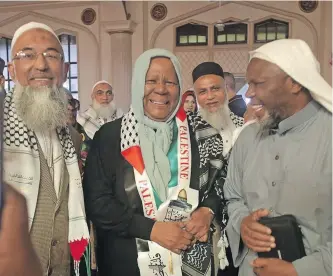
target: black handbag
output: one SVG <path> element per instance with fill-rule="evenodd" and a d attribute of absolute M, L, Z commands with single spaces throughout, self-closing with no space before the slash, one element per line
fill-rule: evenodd
<path fill-rule="evenodd" d="M 259 222 L 272 230 L 272 235 L 275 239 L 276 248 L 272 248 L 269 252 L 259 252 L 258 256 L 262 258 L 278 258 L 290 262 L 292 262 L 305 256 L 306 255 L 303 242 L 301 229 L 297 223 L 296 218 L 292 215 L 283 215 L 276 217 L 265 217 L 260 219 Z"/>

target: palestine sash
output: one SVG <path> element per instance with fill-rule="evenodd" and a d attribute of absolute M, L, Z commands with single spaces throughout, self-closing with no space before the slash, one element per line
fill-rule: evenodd
<path fill-rule="evenodd" d="M 145 217 L 159 221 L 185 221 L 189 219 L 192 212 L 197 208 L 199 200 L 199 191 L 194 189 L 190 188 L 191 168 L 191 146 L 189 128 L 187 118 L 183 109 L 180 109 L 177 114 L 173 140 L 168 155 L 171 171 L 171 179 L 168 186 L 168 197 L 166 201 L 162 202 L 159 198 L 150 181 L 145 169 L 140 147 L 137 141 L 128 142 L 131 146 L 122 151 L 122 155 L 133 167 L 136 184 L 137 189 L 141 199 Z M 176 254 L 152 241 L 144 241 L 137 238 L 138 252 L 138 264 L 141 276 L 169 275 L 182 276 L 182 256 Z M 135 130 L 133 118 L 124 118 L 127 122 L 132 124 Z M 144 242 L 144 246 L 138 244 Z"/>

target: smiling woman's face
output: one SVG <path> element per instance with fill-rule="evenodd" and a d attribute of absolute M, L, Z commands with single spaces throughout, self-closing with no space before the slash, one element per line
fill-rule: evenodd
<path fill-rule="evenodd" d="M 144 110 L 146 116 L 155 121 L 166 121 L 173 112 L 178 104 L 179 98 L 179 86 L 177 76 L 173 65 L 170 59 L 162 57 L 158 57 L 151 60 L 150 66 L 147 72 L 145 82 L 144 96 L 143 100 Z"/>

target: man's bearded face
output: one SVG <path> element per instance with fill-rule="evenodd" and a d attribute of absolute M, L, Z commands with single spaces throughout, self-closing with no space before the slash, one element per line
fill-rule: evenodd
<path fill-rule="evenodd" d="M 228 105 L 228 101 L 225 86 L 224 80 L 222 77 L 215 75 L 204 75 L 196 80 L 194 84 L 194 88 L 197 98 L 198 103 L 200 106 L 200 113 L 203 119 L 213 127 L 218 130 L 226 129 L 230 129 L 230 131 L 233 131 L 235 127 L 230 117 L 230 111 Z"/>
<path fill-rule="evenodd" d="M 97 103 L 103 106 L 108 106 L 112 101 L 114 96 L 113 95 L 112 87 L 107 83 L 99 83 L 94 89 L 92 97 L 94 102 L 94 99 Z"/>
<path fill-rule="evenodd" d="M 28 128 L 37 131 L 44 131 L 56 129 L 58 127 L 62 127 L 66 126 L 68 114 L 67 105 L 67 100 L 65 92 L 54 85 L 53 87 L 44 86 L 40 87 L 22 86 L 17 82 L 14 92 L 13 99 L 18 116 L 24 121 Z"/>

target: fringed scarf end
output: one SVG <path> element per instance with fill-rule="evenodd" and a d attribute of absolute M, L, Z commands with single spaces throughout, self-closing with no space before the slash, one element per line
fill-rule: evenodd
<path fill-rule="evenodd" d="M 219 251 L 218 257 L 220 261 L 220 269 L 223 270 L 228 266 L 229 266 L 229 264 L 226 253 L 226 249 L 229 245 L 225 232 L 225 230 L 223 230 L 223 234 L 222 234 L 220 239 L 217 245 L 217 246 L 221 248 L 220 253 Z"/>
<path fill-rule="evenodd" d="M 74 271 L 76 276 L 79 276 L 80 274 L 79 269 L 80 265 L 80 261 L 78 261 L 74 260 Z"/>

